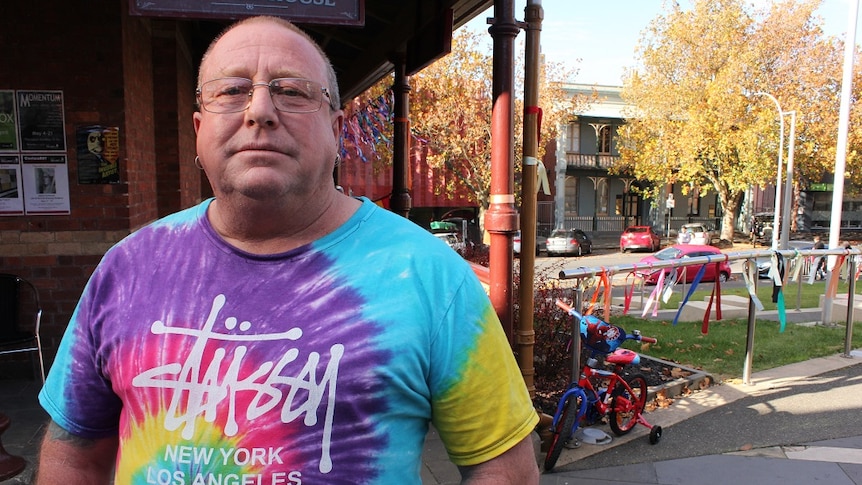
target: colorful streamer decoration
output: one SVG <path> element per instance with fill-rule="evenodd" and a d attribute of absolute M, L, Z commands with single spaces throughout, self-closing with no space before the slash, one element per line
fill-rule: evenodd
<path fill-rule="evenodd" d="M 777 307 L 780 325 L 780 332 L 784 332 L 786 325 L 786 311 L 785 300 L 783 290 L 783 280 L 785 271 L 783 255 L 777 251 L 772 254 L 771 266 L 769 274 L 773 282 L 773 287 L 772 302 L 776 303 Z"/>
<path fill-rule="evenodd" d="M 393 113 L 391 107 L 394 103 L 394 95 L 391 90 L 375 99 L 367 101 L 364 106 L 359 107 L 345 119 L 342 132 L 343 142 L 341 152 L 342 160 L 354 156 L 367 163 L 370 156 L 379 161 L 381 157 L 377 147 L 384 146 L 391 148 L 392 140 L 385 134 L 393 122 Z"/>

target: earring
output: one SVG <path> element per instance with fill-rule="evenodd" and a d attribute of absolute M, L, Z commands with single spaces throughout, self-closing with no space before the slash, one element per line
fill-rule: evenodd
<path fill-rule="evenodd" d="M 199 170 L 203 170 L 203 167 L 200 161 L 200 160 L 199 156 L 196 156 L 194 160 L 194 164 Z"/>
<path fill-rule="evenodd" d="M 337 154 L 335 158 L 335 166 L 338 166 L 340 164 L 341 160 L 340 155 Z"/>

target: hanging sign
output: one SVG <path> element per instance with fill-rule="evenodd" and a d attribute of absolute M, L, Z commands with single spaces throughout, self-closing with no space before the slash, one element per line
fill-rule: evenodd
<path fill-rule="evenodd" d="M 364 0 L 245 0 L 241 2 L 186 0 L 129 0 L 129 14 L 137 16 L 183 18 L 215 18 L 232 19 L 260 15 L 267 15 L 281 17 L 300 23 L 344 25 L 364 26 Z"/>

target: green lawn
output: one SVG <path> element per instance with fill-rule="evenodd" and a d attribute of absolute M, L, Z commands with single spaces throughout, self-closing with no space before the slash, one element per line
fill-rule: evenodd
<path fill-rule="evenodd" d="M 710 321 L 707 334 L 701 332 L 702 322 L 681 322 L 674 326 L 671 320 L 644 319 L 632 316 L 614 316 L 611 321 L 629 331 L 640 329 L 643 335 L 656 337 L 660 342 L 650 345 L 629 343 L 630 348 L 650 356 L 679 363 L 686 366 L 705 370 L 721 380 L 742 377 L 748 329 L 747 319 L 727 319 L 720 321 Z M 779 332 L 779 322 L 758 319 L 755 324 L 752 371 L 757 371 L 820 357 L 844 352 L 846 329 L 844 324 L 804 326 L 788 323 L 784 332 Z M 792 282 L 785 289 L 786 309 L 796 308 L 798 295 L 801 308 L 818 308 L 820 295 L 824 294 L 825 284 L 821 281 L 811 285 L 804 282 L 801 286 Z M 762 279 L 758 284 L 757 293 L 766 310 L 776 310 L 776 304 L 771 301 L 772 285 Z M 852 348 L 862 347 L 862 321 L 853 325 Z M 662 303 L 661 308 L 677 308 L 685 293 L 677 290 L 667 303 Z M 689 301 L 701 301 L 711 293 L 713 284 L 708 284 L 706 288 L 695 292 Z M 749 296 L 745 288 L 722 288 L 722 295 Z M 862 302 L 862 284 L 857 282 L 854 300 Z M 848 283 L 840 282 L 837 295 L 847 295 Z"/>
<path fill-rule="evenodd" d="M 643 354 L 669 361 L 677 362 L 685 366 L 704 370 L 720 379 L 738 378 L 742 376 L 748 330 L 747 319 L 733 319 L 710 322 L 707 334 L 701 333 L 701 322 L 681 322 L 674 326 L 671 321 L 647 320 L 626 316 L 612 318 L 613 323 L 631 331 L 638 328 L 644 336 L 657 337 L 658 344 L 636 344 L 630 341 L 627 346 Z M 752 371 L 763 370 L 824 356 L 843 353 L 846 329 L 843 324 L 806 326 L 788 324 L 783 333 L 779 331 L 779 323 L 774 321 L 756 320 L 752 358 Z M 852 342 L 856 349 L 862 342 L 862 324 L 855 324 L 853 328 Z"/>

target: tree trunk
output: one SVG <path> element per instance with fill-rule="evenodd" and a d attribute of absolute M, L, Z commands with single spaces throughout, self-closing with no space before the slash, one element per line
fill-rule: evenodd
<path fill-rule="evenodd" d="M 738 209 L 744 194 L 743 192 L 734 192 L 725 197 L 720 197 L 722 204 L 723 215 L 722 216 L 722 223 L 720 235 L 720 239 L 733 242 L 733 237 L 735 230 L 735 222 Z"/>

